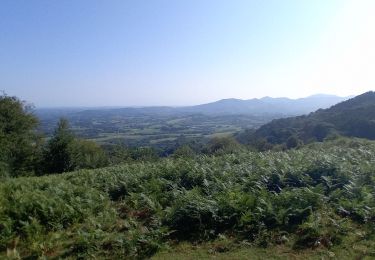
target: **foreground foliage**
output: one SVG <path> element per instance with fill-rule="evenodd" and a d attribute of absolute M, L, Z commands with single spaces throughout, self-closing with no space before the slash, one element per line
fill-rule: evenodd
<path fill-rule="evenodd" d="M 9 179 L 0 184 L 0 250 L 5 257 L 36 257 L 45 256 L 51 258 L 65 257 L 80 258 L 96 257 L 105 258 L 145 258 L 182 241 L 196 243 L 219 240 L 218 251 L 228 251 L 234 244 L 257 248 L 272 248 L 276 245 L 295 250 L 332 250 L 339 247 L 355 253 L 354 247 L 359 244 L 362 248 L 358 256 L 374 256 L 375 188 L 375 142 L 359 140 L 340 139 L 335 141 L 310 145 L 300 149 L 283 152 L 241 152 L 219 156 L 179 157 L 152 162 L 137 162 L 114 167 L 92 170 L 85 170 L 50 176 Z"/>

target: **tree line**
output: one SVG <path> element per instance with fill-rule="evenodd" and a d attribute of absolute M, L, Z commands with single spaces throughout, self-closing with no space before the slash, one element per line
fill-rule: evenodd
<path fill-rule="evenodd" d="M 70 129 L 68 121 L 61 118 L 51 139 L 46 140 L 38 130 L 38 119 L 32 112 L 32 107 L 25 102 L 20 100 L 16 97 L 11 97 L 4 94 L 0 97 L 0 176 L 5 177 L 12 177 L 36 175 L 40 175 L 48 173 L 59 173 L 84 168 L 95 168 L 104 166 L 108 164 L 106 156 L 102 148 L 94 142 L 77 138 Z"/>

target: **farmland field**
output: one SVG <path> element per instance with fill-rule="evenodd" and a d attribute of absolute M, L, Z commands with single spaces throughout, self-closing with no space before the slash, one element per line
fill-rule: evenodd
<path fill-rule="evenodd" d="M 60 115 L 66 117 L 69 121 L 74 132 L 80 137 L 98 142 L 103 145 L 114 144 L 123 144 L 134 147 L 149 146 L 165 150 L 167 147 L 172 146 L 176 143 L 185 143 L 196 140 L 206 140 L 214 136 L 223 136 L 233 134 L 245 129 L 256 128 L 280 116 L 276 115 L 270 116 L 234 115 L 214 115 L 192 114 L 176 113 L 178 114 L 162 114 L 158 113 L 150 114 L 131 115 L 122 113 L 116 110 L 100 110 L 100 113 L 88 113 L 91 111 L 81 111 L 69 112 L 58 114 L 59 110 L 55 109 L 48 113 L 45 111 L 39 111 L 38 115 L 41 121 L 41 128 L 48 136 L 52 134 Z"/>

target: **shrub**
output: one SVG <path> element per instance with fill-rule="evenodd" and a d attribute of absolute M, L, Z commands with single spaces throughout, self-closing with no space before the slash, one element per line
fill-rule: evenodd
<path fill-rule="evenodd" d="M 200 193 L 198 189 L 192 189 L 194 190 L 184 192 L 177 198 L 175 203 L 169 211 L 166 220 L 166 224 L 174 231 L 174 235 L 180 239 L 205 238 L 209 237 L 215 234 L 215 225 L 217 221 L 218 206 L 216 201 L 205 197 Z"/>

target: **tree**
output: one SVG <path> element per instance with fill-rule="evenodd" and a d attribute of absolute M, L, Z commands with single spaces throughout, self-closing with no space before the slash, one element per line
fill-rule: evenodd
<path fill-rule="evenodd" d="M 177 148 L 173 154 L 173 157 L 176 158 L 191 158 L 195 156 L 195 153 L 193 149 L 188 145 L 183 145 L 178 148 L 178 150 Z"/>
<path fill-rule="evenodd" d="M 72 166 L 76 169 L 91 169 L 103 167 L 108 165 L 108 159 L 104 151 L 99 145 L 92 141 L 80 139 L 74 139 L 70 147 L 71 158 L 70 158 Z"/>
<path fill-rule="evenodd" d="M 301 140 L 300 140 L 294 135 L 291 136 L 287 139 L 286 144 L 287 149 L 290 149 L 295 148 L 303 144 Z"/>
<path fill-rule="evenodd" d="M 33 175 L 37 169 L 36 165 L 38 161 L 40 139 L 36 131 L 38 120 L 32 113 L 32 107 L 16 97 L 11 97 L 3 93 L 0 97 L 0 176 L 12 176 Z"/>
<path fill-rule="evenodd" d="M 132 148 L 131 153 L 132 159 L 138 161 L 153 161 L 158 159 L 159 157 L 156 150 L 154 148 L 150 147 L 138 147 L 133 149 Z"/>
<path fill-rule="evenodd" d="M 58 123 L 53 136 L 48 143 L 44 156 L 45 166 L 46 173 L 59 173 L 81 169 L 90 169 L 102 167 L 108 165 L 108 159 L 102 148 L 94 142 L 76 138 L 70 129 L 68 121 L 62 118 Z"/>
<path fill-rule="evenodd" d="M 220 154 L 233 153 L 242 149 L 242 147 L 233 137 L 229 136 L 224 136 L 226 137 L 215 137 L 210 140 L 204 149 L 204 152 L 208 154 Z"/>
<path fill-rule="evenodd" d="M 109 164 L 114 165 L 121 164 L 119 163 L 129 162 L 133 161 L 133 157 L 132 159 L 130 148 L 129 150 L 125 145 L 121 145 L 119 144 L 117 145 L 110 145 L 104 146 L 104 149 L 106 153 L 106 155 L 108 159 Z"/>
<path fill-rule="evenodd" d="M 72 162 L 72 155 L 71 151 L 73 142 L 75 137 L 69 128 L 69 124 L 67 120 L 63 118 L 61 118 L 55 130 L 53 137 L 49 141 L 46 149 L 44 155 L 45 166 L 45 170 L 49 173 L 60 173 L 73 170 L 74 166 Z"/>

